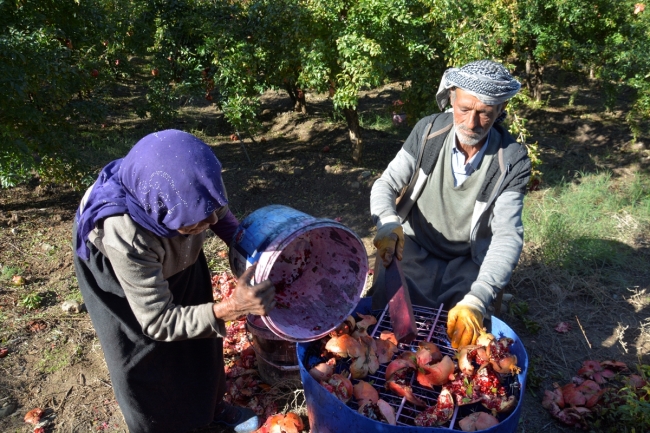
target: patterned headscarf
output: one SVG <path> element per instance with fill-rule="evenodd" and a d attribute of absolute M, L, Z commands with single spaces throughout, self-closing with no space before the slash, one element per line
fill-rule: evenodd
<path fill-rule="evenodd" d="M 138 142 L 124 158 L 113 161 L 104 167 L 92 188 L 84 207 L 77 210 L 77 255 L 83 259 L 88 259 L 89 253 L 85 243 L 96 222 L 109 216 L 128 213 L 135 222 L 159 236 L 169 238 L 179 235 L 177 230 L 182 227 L 192 225 L 205 219 L 213 212 L 228 203 L 221 175 L 221 164 L 209 146 L 191 134 L 176 130 L 165 130 L 147 135 Z"/>
<path fill-rule="evenodd" d="M 451 87 L 460 88 L 474 96 L 487 105 L 498 105 L 513 97 L 520 89 L 521 85 L 508 71 L 503 65 L 489 60 L 479 60 L 465 65 L 460 68 L 450 68 L 446 70 L 442 77 L 436 97 L 439 108 L 444 111 L 449 101 Z M 501 122 L 506 115 L 501 115 L 495 122 Z"/>

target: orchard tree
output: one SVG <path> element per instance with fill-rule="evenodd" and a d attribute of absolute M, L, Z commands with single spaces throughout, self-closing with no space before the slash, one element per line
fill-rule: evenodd
<path fill-rule="evenodd" d="M 0 90 L 0 129 L 3 145 L 0 155 L 0 183 L 2 187 L 12 186 L 30 178 L 33 170 L 37 170 L 41 177 L 63 177 L 79 185 L 80 178 L 76 176 L 76 139 L 83 127 L 97 125 L 105 115 L 105 107 L 96 94 L 111 78 L 102 68 L 98 59 L 102 50 L 101 39 L 107 24 L 100 4 L 96 1 L 76 2 L 72 0 L 23 0 L 0 2 L 0 75 L 4 79 Z"/>
<path fill-rule="evenodd" d="M 431 64 L 437 57 L 426 30 L 428 23 L 423 17 L 426 11 L 421 2 L 409 0 L 367 0 L 363 1 L 345 0 L 309 0 L 302 3 L 311 18 L 309 32 L 312 37 L 300 46 L 302 65 L 298 82 L 301 86 L 323 92 L 329 90 L 335 108 L 342 111 L 346 118 L 350 139 L 353 145 L 352 157 L 356 163 L 362 159 L 363 145 L 357 109 L 359 91 L 364 89 L 375 88 L 390 80 L 401 80 L 400 72 L 405 72 L 408 65 L 410 74 L 431 70 Z M 422 59 L 419 63 L 410 62 L 414 58 Z"/>

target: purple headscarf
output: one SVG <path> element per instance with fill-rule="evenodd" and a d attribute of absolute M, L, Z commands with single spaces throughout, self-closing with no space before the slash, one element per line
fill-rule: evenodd
<path fill-rule="evenodd" d="M 128 213 L 135 222 L 159 236 L 169 238 L 179 235 L 177 230 L 182 227 L 192 225 L 205 219 L 213 212 L 228 203 L 221 175 L 221 164 L 209 146 L 191 134 L 176 130 L 165 130 L 147 135 L 138 142 L 124 158 L 113 161 L 104 167 L 93 187 L 82 211 L 78 208 L 76 217 L 77 227 L 77 255 L 83 259 L 88 259 L 89 253 L 85 243 L 96 222 L 111 215 Z"/>

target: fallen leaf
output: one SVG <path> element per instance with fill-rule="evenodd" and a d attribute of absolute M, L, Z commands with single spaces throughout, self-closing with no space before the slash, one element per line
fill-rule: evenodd
<path fill-rule="evenodd" d="M 566 333 L 570 331 L 571 330 L 571 326 L 569 323 L 565 322 L 559 322 L 555 328 L 554 328 L 556 332 L 561 333 Z"/>
<path fill-rule="evenodd" d="M 11 281 L 13 285 L 20 286 L 25 285 L 25 278 L 22 276 L 18 275 L 14 275 Z"/>

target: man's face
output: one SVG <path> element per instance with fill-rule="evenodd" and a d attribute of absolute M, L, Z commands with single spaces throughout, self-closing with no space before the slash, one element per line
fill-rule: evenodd
<path fill-rule="evenodd" d="M 479 144 L 483 144 L 492 126 L 505 107 L 505 104 L 495 105 L 487 105 L 482 102 L 478 98 L 458 88 L 453 91 L 452 100 L 454 124 L 459 142 L 464 145 L 475 146 Z"/>

